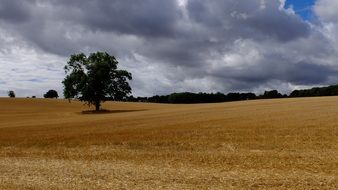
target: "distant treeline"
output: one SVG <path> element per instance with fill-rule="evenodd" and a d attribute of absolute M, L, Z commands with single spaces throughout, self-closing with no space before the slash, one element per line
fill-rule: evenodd
<path fill-rule="evenodd" d="M 217 93 L 195 93 L 187 92 L 177 93 L 173 93 L 169 95 L 157 95 L 150 97 L 136 97 L 130 96 L 126 101 L 137 102 L 141 102 L 164 103 L 181 104 L 204 103 L 210 103 L 225 102 L 246 100 L 265 99 L 283 98 L 300 97 L 304 97 L 327 96 L 331 96 L 338 95 L 338 85 L 334 85 L 327 87 L 315 88 L 304 90 L 294 90 L 289 96 L 285 94 L 283 95 L 276 90 L 266 91 L 261 95 L 257 95 L 251 92 L 247 93 L 232 93 L 224 94 L 219 92 Z"/>
<path fill-rule="evenodd" d="M 277 90 L 273 90 L 271 91 L 266 91 L 263 95 L 257 96 L 253 93 L 231 93 L 227 94 L 227 95 L 219 92 L 217 93 L 195 93 L 187 92 L 177 93 L 173 93 L 169 95 L 164 95 L 160 96 L 158 95 L 150 97 L 136 97 L 138 98 L 132 97 L 132 96 L 128 98 L 128 101 L 137 102 L 142 102 L 165 103 L 175 103 L 173 104 L 185 103 L 189 104 L 190 103 L 210 103 L 225 102 L 234 101 L 249 100 L 260 99 L 277 98 L 288 97 L 285 95 L 280 94 Z"/>
<path fill-rule="evenodd" d="M 331 85 L 333 86 L 323 87 L 316 87 L 311 89 L 301 90 L 294 90 L 290 95 L 290 97 L 307 97 L 324 96 L 334 96 L 338 95 L 338 85 Z"/>

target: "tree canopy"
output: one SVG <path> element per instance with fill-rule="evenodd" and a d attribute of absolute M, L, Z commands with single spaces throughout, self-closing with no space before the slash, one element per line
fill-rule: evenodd
<path fill-rule="evenodd" d="M 132 96 L 128 98 L 128 101 L 141 102 L 167 103 L 178 104 L 182 104 L 182 103 L 186 104 L 201 103 L 211 103 L 224 102 L 233 101 L 248 100 L 257 99 L 257 96 L 253 93 L 230 93 L 226 95 L 222 93 L 219 92 L 215 93 L 202 93 L 183 92 L 179 93 L 174 93 L 167 95 L 162 95 L 160 96 L 158 95 L 150 97 L 138 97 L 136 98 Z"/>
<path fill-rule="evenodd" d="M 338 85 L 330 85 L 332 86 L 322 87 L 315 87 L 310 89 L 298 90 L 294 90 L 290 95 L 290 97 L 308 97 L 325 96 L 337 96 L 338 94 Z"/>
<path fill-rule="evenodd" d="M 51 90 L 53 89 L 49 90 L 50 91 L 46 92 L 46 94 L 44 94 L 44 98 L 58 98 L 59 97 L 57 91 L 55 90 Z"/>
<path fill-rule="evenodd" d="M 117 101 L 126 99 L 131 92 L 131 88 L 128 81 L 132 79 L 132 74 L 125 70 L 118 70 L 117 68 L 118 62 L 114 56 L 112 56 L 105 52 L 95 52 L 97 53 L 92 53 L 88 56 L 82 53 L 71 55 L 69 60 L 65 68 L 66 76 L 63 81 L 64 89 L 64 98 L 77 98 L 82 101 L 86 102 L 89 106 L 94 105 L 97 111 L 99 110 L 102 102 L 108 100 L 113 100 Z"/>
<path fill-rule="evenodd" d="M 8 96 L 11 98 L 15 98 L 15 96 L 16 96 L 14 91 L 10 90 L 9 92 L 8 90 Z"/>

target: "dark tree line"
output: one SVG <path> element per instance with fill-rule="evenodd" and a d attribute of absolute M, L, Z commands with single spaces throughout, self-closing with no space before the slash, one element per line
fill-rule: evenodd
<path fill-rule="evenodd" d="M 249 92 L 250 93 L 234 93 L 224 94 L 219 92 L 215 93 L 195 93 L 187 92 L 177 93 L 173 93 L 169 95 L 164 95 L 160 96 L 158 95 L 150 97 L 138 97 L 136 98 L 132 96 L 128 98 L 128 101 L 139 102 L 165 103 L 171 103 L 176 104 L 183 103 L 187 104 L 198 103 L 210 103 L 225 102 L 236 101 L 247 100 L 262 99 L 275 98 L 279 98 L 288 97 L 285 95 L 280 94 L 277 90 L 273 90 L 271 91 L 266 91 L 263 95 L 257 96 L 253 93 Z"/>
<path fill-rule="evenodd" d="M 316 87 L 311 89 L 299 90 L 295 90 L 291 93 L 289 97 L 308 97 L 325 96 L 334 96 L 338 95 L 338 85 L 331 85 L 333 86 L 323 87 Z"/>
<path fill-rule="evenodd" d="M 57 98 L 59 97 L 57 91 L 52 89 L 48 91 L 47 90 L 46 94 L 43 95 L 45 99 L 46 98 Z M 11 91 L 8 91 L 8 97 L 13 98 L 17 97 L 16 96 L 14 91 L 13 90 L 9 90 Z M 37 97 L 33 95 L 32 97 L 31 95 L 31 98 L 35 98 Z M 28 95 L 26 98 L 30 98 Z"/>
<path fill-rule="evenodd" d="M 189 92 L 177 93 L 173 93 L 169 95 L 164 95 L 160 96 L 158 95 L 150 97 L 136 97 L 130 96 L 126 101 L 141 102 L 166 103 L 172 103 L 176 104 L 183 103 L 215 103 L 220 102 L 239 101 L 244 100 L 267 99 L 281 98 L 304 97 L 329 96 L 338 96 L 338 85 L 334 85 L 326 87 L 316 87 L 311 89 L 299 90 L 294 90 L 289 96 L 285 94 L 284 95 L 280 93 L 276 90 L 266 91 L 261 95 L 257 95 L 251 92 L 247 93 L 232 93 L 224 94 L 219 92 L 217 93 L 193 93 Z"/>

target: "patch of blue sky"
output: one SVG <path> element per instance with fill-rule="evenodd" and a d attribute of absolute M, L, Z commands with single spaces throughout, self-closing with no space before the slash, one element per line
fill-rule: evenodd
<path fill-rule="evenodd" d="M 316 17 L 315 16 L 312 8 L 316 1 L 317 0 L 287 0 L 285 4 L 285 8 L 292 7 L 293 7 L 294 10 L 296 14 L 297 14 L 305 20 L 311 21 L 312 20 Z"/>

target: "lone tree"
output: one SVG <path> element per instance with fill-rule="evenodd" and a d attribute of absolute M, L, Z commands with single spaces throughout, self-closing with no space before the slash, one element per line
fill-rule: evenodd
<path fill-rule="evenodd" d="M 88 57 L 83 53 L 71 55 L 70 59 L 65 67 L 66 77 L 63 81 L 64 89 L 64 97 L 68 99 L 73 98 L 77 98 L 81 101 L 83 101 L 90 106 L 95 104 L 96 111 L 100 110 L 101 102 L 108 100 L 124 100 L 131 92 L 131 88 L 129 85 L 128 80 L 132 80 L 132 74 L 124 70 L 117 70 L 118 61 L 107 53 L 103 52 L 97 52 L 89 55 Z"/>
<path fill-rule="evenodd" d="M 44 98 L 58 98 L 59 97 L 57 91 L 55 90 L 51 90 L 53 89 L 49 90 L 45 95 L 44 93 Z"/>
<path fill-rule="evenodd" d="M 10 90 L 9 92 L 8 90 L 8 96 L 11 98 L 15 98 L 15 94 L 14 91 Z"/>

